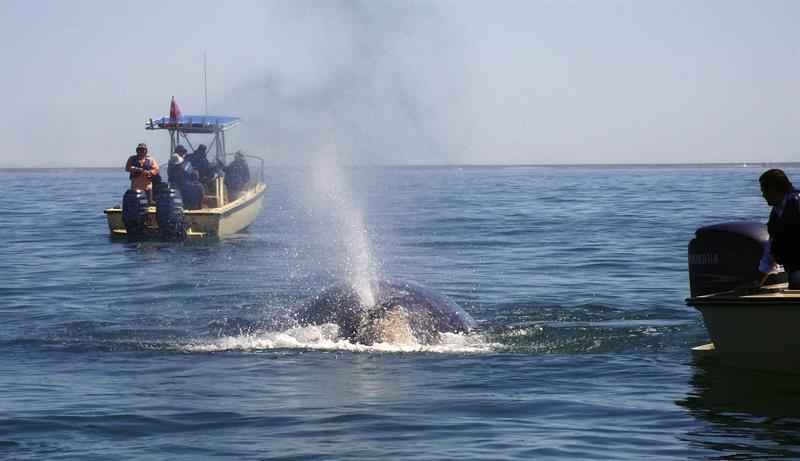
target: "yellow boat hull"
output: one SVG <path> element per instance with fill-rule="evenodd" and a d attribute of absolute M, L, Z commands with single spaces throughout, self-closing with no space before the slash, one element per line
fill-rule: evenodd
<path fill-rule="evenodd" d="M 263 206 L 263 202 L 266 190 L 266 184 L 259 183 L 241 194 L 238 198 L 220 207 L 194 210 L 184 210 L 183 214 L 187 229 L 187 237 L 192 238 L 202 237 L 213 238 L 225 238 L 237 233 L 248 226 L 255 220 Z M 112 236 L 123 236 L 127 235 L 122 219 L 122 206 L 118 206 L 104 210 L 107 217 L 108 225 Z M 152 233 L 157 234 L 158 226 L 155 216 L 156 212 L 155 207 L 149 207 L 147 215 L 147 227 Z"/>
<path fill-rule="evenodd" d="M 796 331 L 800 321 L 800 290 L 783 290 L 741 295 L 730 292 L 688 298 L 687 303 L 701 312 L 706 326 L 713 343 L 694 348 L 695 353 L 701 356 L 718 357 L 723 363 L 740 367 L 790 373 L 800 373 L 800 336 Z"/>

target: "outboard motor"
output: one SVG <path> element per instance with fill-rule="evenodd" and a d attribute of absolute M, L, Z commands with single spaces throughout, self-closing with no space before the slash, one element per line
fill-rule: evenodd
<path fill-rule="evenodd" d="M 729 222 L 702 227 L 695 232 L 696 237 L 688 245 L 689 276 L 691 297 L 733 290 L 739 286 L 755 280 L 759 277 L 758 266 L 769 238 L 766 225 L 756 222 Z M 768 276 L 766 285 L 786 282 L 786 274 L 782 272 Z"/>
<path fill-rule="evenodd" d="M 141 238 L 145 232 L 146 226 L 147 211 L 149 204 L 148 196 L 146 191 L 138 189 L 128 189 L 123 196 L 122 211 L 122 218 L 126 231 L 129 240 L 137 240 Z"/>
<path fill-rule="evenodd" d="M 156 219 L 163 238 L 167 240 L 179 240 L 184 238 L 186 234 L 183 216 L 183 205 L 180 192 L 174 189 L 169 188 L 166 183 L 161 183 L 155 187 L 153 192 L 156 205 Z"/>
<path fill-rule="evenodd" d="M 183 201 L 183 205 L 186 209 L 190 210 L 201 209 L 204 192 L 202 184 L 196 181 L 187 181 L 181 188 L 181 194 Z"/>

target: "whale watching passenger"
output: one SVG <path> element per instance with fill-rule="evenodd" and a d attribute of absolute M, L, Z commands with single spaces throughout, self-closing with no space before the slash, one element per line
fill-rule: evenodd
<path fill-rule="evenodd" d="M 225 175 L 224 180 L 225 184 L 228 189 L 229 196 L 233 199 L 237 198 L 246 185 L 250 180 L 250 174 L 248 165 L 244 153 L 241 151 L 237 151 L 234 157 L 234 161 L 224 167 L 224 171 Z"/>
<path fill-rule="evenodd" d="M 168 168 L 168 180 L 170 187 L 180 190 L 186 182 L 192 180 L 192 173 L 193 169 L 190 162 L 185 160 L 183 156 L 186 152 L 186 149 L 179 145 L 176 149 L 175 153 L 171 155 Z"/>
<path fill-rule="evenodd" d="M 124 170 L 130 173 L 131 185 L 131 189 L 139 189 L 147 191 L 150 203 L 153 203 L 152 198 L 152 177 L 159 174 L 159 168 L 155 160 L 148 155 L 147 145 L 141 142 L 136 149 L 136 154 L 128 158 Z"/>
<path fill-rule="evenodd" d="M 781 264 L 788 277 L 790 289 L 800 289 L 800 191 L 796 190 L 784 172 L 779 169 L 770 169 L 761 175 L 759 179 L 762 195 L 767 203 L 772 207 L 767 226 L 769 237 L 764 253 L 759 265 L 759 279 L 753 284 L 754 288 L 760 287 L 770 274 L 779 272 Z"/>
<path fill-rule="evenodd" d="M 214 173 L 210 164 L 206 156 L 207 154 L 207 149 L 204 144 L 200 144 L 194 152 L 185 156 L 184 159 L 189 161 L 194 169 L 197 173 L 197 177 L 205 189 L 208 190 L 212 189 L 212 185 L 214 177 Z"/>
<path fill-rule="evenodd" d="M 189 210 L 202 208 L 202 199 L 204 191 L 202 186 L 197 179 L 197 172 L 193 168 L 190 162 L 184 157 L 180 154 L 186 154 L 186 149 L 180 145 L 176 147 L 176 152 L 171 155 L 168 168 L 168 180 L 171 188 L 179 190 L 181 194 L 184 208 Z"/>

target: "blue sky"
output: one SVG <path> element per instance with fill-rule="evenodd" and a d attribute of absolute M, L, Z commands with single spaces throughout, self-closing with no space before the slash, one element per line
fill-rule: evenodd
<path fill-rule="evenodd" d="M 176 97 L 184 113 L 203 113 L 203 52 L 208 56 L 209 112 L 244 116 L 246 121 L 233 134 L 229 147 L 264 155 L 271 164 L 304 165 L 321 153 L 333 151 L 347 164 L 500 164 L 774 162 L 800 161 L 800 1 L 733 2 L 363 2 L 20 2 L 3 0 L 0 11 L 0 167 L 121 166 L 138 142 L 146 141 L 159 161 L 167 160 L 169 143 L 164 134 L 143 131 L 146 119 L 167 114 L 171 95 Z"/>

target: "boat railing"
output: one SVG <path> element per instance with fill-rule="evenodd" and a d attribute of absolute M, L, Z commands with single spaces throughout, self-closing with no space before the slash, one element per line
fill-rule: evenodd
<path fill-rule="evenodd" d="M 259 167 L 258 176 L 261 183 L 265 183 L 264 177 L 265 163 L 263 158 L 255 155 L 248 154 L 244 154 L 246 158 L 249 158 L 256 159 L 260 162 Z"/>

